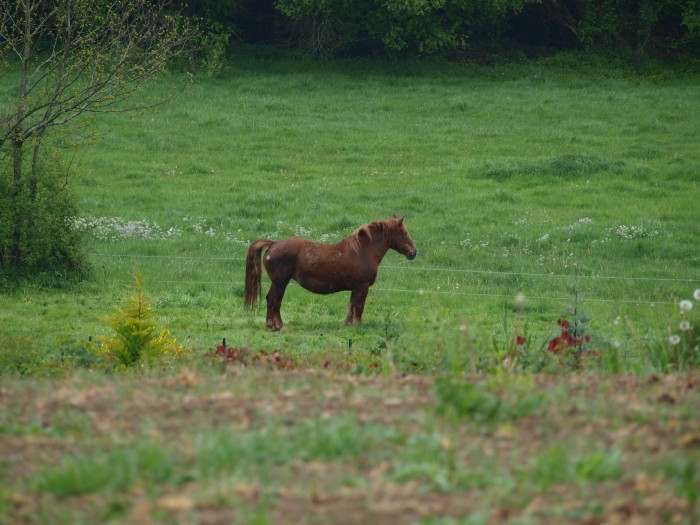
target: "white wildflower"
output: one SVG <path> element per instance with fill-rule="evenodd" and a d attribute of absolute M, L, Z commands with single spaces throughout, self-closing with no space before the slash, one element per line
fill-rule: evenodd
<path fill-rule="evenodd" d="M 685 332 L 689 330 L 690 328 L 690 322 L 686 320 L 684 320 L 679 323 L 679 329 L 680 331 Z"/>
<path fill-rule="evenodd" d="M 680 336 L 674 334 L 669 337 L 669 344 L 673 346 L 675 346 L 679 344 L 681 340 Z"/>
<path fill-rule="evenodd" d="M 687 300 L 681 300 L 679 304 L 681 311 L 688 311 L 692 309 L 693 305 L 691 301 Z"/>
<path fill-rule="evenodd" d="M 693 294 L 693 297 L 696 301 L 700 302 L 700 288 L 698 289 L 696 289 Z"/>
<path fill-rule="evenodd" d="M 623 224 L 616 227 L 614 230 L 617 236 L 625 240 L 631 240 L 648 237 L 650 233 L 642 226 L 628 226 Z"/>

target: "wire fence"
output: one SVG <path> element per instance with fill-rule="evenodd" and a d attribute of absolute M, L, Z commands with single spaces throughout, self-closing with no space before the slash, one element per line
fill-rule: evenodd
<path fill-rule="evenodd" d="M 632 283 L 639 283 L 643 282 L 665 284 L 673 283 L 678 284 L 684 283 L 693 288 L 700 285 L 700 278 L 627 276 L 574 273 L 524 272 L 458 268 L 449 268 L 383 264 L 379 269 L 398 270 L 411 273 L 417 272 L 465 275 L 481 277 L 503 277 L 549 279 L 579 283 L 583 280 L 600 281 L 624 281 Z M 412 288 L 395 288 L 378 285 L 373 290 L 386 293 L 411 294 L 430 294 L 442 296 L 454 296 L 513 299 L 513 293 L 497 293 L 493 292 Z M 209 261 L 242 263 L 246 259 L 240 256 L 226 257 L 187 255 L 158 255 L 138 254 L 92 253 L 92 258 L 143 259 L 173 261 L 187 260 L 201 262 Z M 644 298 L 617 297 L 613 298 L 598 297 L 585 293 L 585 301 L 590 302 L 644 305 L 652 306 L 659 305 L 672 305 L 673 301 Z M 244 286 L 243 282 L 234 280 L 188 279 L 162 279 L 154 281 L 160 284 L 231 286 Z M 565 296 L 528 295 L 527 300 L 558 301 L 571 301 L 572 292 Z"/>
<path fill-rule="evenodd" d="M 604 280 L 657 281 L 667 281 L 693 283 L 700 283 L 700 278 L 654 277 L 616 276 L 576 274 L 561 274 L 540 272 L 518 272 L 472 269 L 430 267 L 402 266 L 396 266 L 382 263 L 381 268 L 390 269 L 398 269 L 410 271 L 445 272 L 502 275 L 561 278 L 591 278 Z M 93 253 L 92 256 L 97 257 L 132 258 L 157 259 L 167 259 L 231 261 L 245 262 L 245 257 L 215 257 L 193 256 L 158 255 Z"/>

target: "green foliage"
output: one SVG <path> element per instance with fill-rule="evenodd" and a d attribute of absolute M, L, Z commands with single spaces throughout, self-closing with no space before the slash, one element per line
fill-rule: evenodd
<path fill-rule="evenodd" d="M 307 461 L 331 461 L 362 456 L 366 458 L 371 455 L 374 448 L 399 441 L 402 437 L 391 427 L 369 423 L 365 424 L 358 421 L 355 415 L 334 417 L 327 421 L 315 420 L 295 424 L 275 422 L 268 423 L 264 428 L 257 428 L 242 435 L 232 436 L 231 429 L 224 429 L 214 432 L 200 435 L 196 444 L 195 453 L 201 475 L 225 474 L 260 471 L 269 468 L 275 464 L 296 459 Z"/>
<path fill-rule="evenodd" d="M 80 341 L 70 340 L 63 342 L 54 342 L 53 346 L 46 346 L 37 341 L 23 338 L 11 338 L 0 334 L 0 376 L 39 377 L 60 378 L 80 368 L 93 368 L 99 364 L 99 358 L 95 355 L 93 346 L 89 340 Z"/>
<path fill-rule="evenodd" d="M 585 46 L 609 49 L 619 47 L 622 43 L 637 52 L 643 53 L 651 51 L 668 51 L 684 43 L 691 44 L 682 28 L 680 21 L 690 30 L 688 34 L 692 34 L 693 17 L 697 16 L 698 4 L 693 0 L 610 0 L 603 2 L 592 0 L 579 0 L 577 8 L 581 14 L 578 23 L 578 32 L 581 43 Z"/>
<path fill-rule="evenodd" d="M 173 2 L 178 8 L 184 10 L 185 15 L 203 19 L 208 22 L 212 23 L 233 24 L 241 15 L 245 8 L 244 4 L 245 0 L 177 0 Z"/>
<path fill-rule="evenodd" d="M 300 48 L 314 55 L 329 56 L 348 51 L 368 49 L 378 52 L 393 54 L 399 53 L 423 55 L 454 52 L 464 50 L 470 41 L 484 41 L 492 38 L 504 27 L 508 17 L 522 9 L 527 0 L 492 0 L 488 2 L 479 2 L 468 0 L 393 0 L 386 2 L 368 0 L 360 6 L 355 2 L 344 0 L 277 0 L 275 6 L 293 22 L 290 28 L 295 40 Z"/>
<path fill-rule="evenodd" d="M 124 111 L 154 105 L 147 103 L 129 107 L 126 103 L 146 81 L 163 71 L 168 60 L 182 53 L 190 33 L 187 21 L 164 13 L 165 1 L 144 2 L 133 0 L 118 0 L 107 6 L 100 0 L 84 0 L 80 2 L 61 2 L 49 9 L 41 2 L 0 2 L 0 60 L 12 55 L 12 61 L 3 62 L 1 72 L 14 71 L 10 78 L 15 84 L 11 97 L 5 92 L 0 93 L 0 226 L 0 265 L 24 269 L 34 274 L 55 269 L 72 272 L 82 267 L 76 233 L 70 221 L 76 214 L 67 190 L 68 173 L 47 146 L 69 147 L 85 141 L 83 124 L 89 122 L 88 116 L 99 112 Z"/>
<path fill-rule="evenodd" d="M 692 44 L 696 44 L 700 43 L 700 5 L 691 3 L 689 2 L 685 7 L 683 14 L 683 25 L 687 27 L 688 32 L 684 37 L 684 41 Z"/>
<path fill-rule="evenodd" d="M 111 338 L 101 338 L 100 352 L 107 362 L 126 368 L 138 365 L 150 365 L 167 358 L 180 356 L 185 352 L 185 348 L 177 343 L 177 339 L 171 338 L 169 330 L 160 330 L 157 324 L 155 314 L 149 300 L 146 297 L 141 274 L 138 270 L 134 276 L 133 295 L 125 301 L 123 306 L 110 316 L 106 317 L 102 320 L 115 332 Z"/>
<path fill-rule="evenodd" d="M 350 2 L 346 0 L 278 0 L 273 4 L 289 21 L 288 31 L 297 47 L 311 55 L 330 56 L 346 53 L 368 53 L 426 55 L 432 54 L 453 55 L 506 49 L 514 44 L 524 50 L 533 45 L 568 47 L 579 46 L 598 49 L 626 49 L 641 53 L 697 49 L 697 2 L 690 0 L 639 1 L 625 0 L 555 2 L 550 0 L 492 0 L 485 2 L 470 0 L 403 0 Z"/>
<path fill-rule="evenodd" d="M 89 270 L 82 248 L 82 233 L 72 227 L 76 213 L 76 198 L 70 183 L 73 177 L 56 155 L 46 156 L 32 171 L 30 176 L 17 180 L 13 175 L 10 156 L 6 150 L 0 150 L 0 265 L 13 265 L 23 271 L 35 274 L 60 272 L 77 277 L 85 276 Z"/>
<path fill-rule="evenodd" d="M 225 26 L 220 24 L 212 24 L 202 33 L 201 44 L 202 57 L 197 61 L 204 72 L 209 76 L 215 76 L 219 74 L 224 64 L 228 46 L 233 32 Z"/>
<path fill-rule="evenodd" d="M 622 454 L 620 450 L 604 451 L 595 451 L 588 455 L 577 456 L 558 443 L 548 450 L 531 458 L 529 464 L 530 468 L 522 473 L 524 483 L 533 483 L 541 490 L 546 490 L 553 485 L 574 482 L 583 482 L 590 481 L 599 482 L 607 480 L 620 478 L 623 472 L 622 465 Z"/>
<path fill-rule="evenodd" d="M 139 483 L 164 483 L 171 480 L 177 458 L 160 444 L 143 443 L 127 448 L 115 449 L 105 453 L 64 459 L 58 466 L 47 468 L 35 476 L 33 483 L 35 490 L 50 493 L 59 498 L 89 494 L 106 490 L 127 491 Z"/>
<path fill-rule="evenodd" d="M 44 349 L 34 347 L 29 340 L 17 338 L 10 338 L 0 334 L 0 376 L 10 375 L 25 376 L 33 376 L 40 375 L 41 364 L 46 358 Z"/>
<path fill-rule="evenodd" d="M 537 412 L 544 405 L 545 399 L 534 389 L 532 384 L 526 377 L 502 375 L 488 380 L 473 383 L 463 377 L 448 375 L 435 380 L 435 393 L 437 401 L 437 412 L 450 418 L 458 420 L 462 418 L 480 424 L 490 425 L 500 422 L 525 417 Z"/>
<path fill-rule="evenodd" d="M 181 57 L 174 62 L 174 70 L 191 69 L 196 72 L 201 73 L 209 77 L 217 77 L 221 72 L 227 61 L 228 50 L 234 31 L 233 27 L 216 22 L 203 22 L 192 41 L 192 52 L 186 57 Z"/>
<path fill-rule="evenodd" d="M 444 414 L 449 413 L 481 423 L 491 423 L 501 418 L 503 413 L 503 404 L 500 398 L 494 393 L 478 384 L 474 384 L 454 378 L 441 378 L 436 380 L 435 391 L 438 404 L 438 412 Z"/>
<path fill-rule="evenodd" d="M 698 468 L 698 458 L 690 456 L 684 455 L 677 457 L 667 463 L 664 468 L 664 475 L 673 484 L 675 489 L 686 501 L 688 508 L 688 512 L 691 523 L 695 521 L 700 513 L 700 472 Z"/>

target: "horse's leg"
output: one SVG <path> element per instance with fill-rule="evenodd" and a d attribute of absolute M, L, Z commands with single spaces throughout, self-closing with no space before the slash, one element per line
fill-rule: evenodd
<path fill-rule="evenodd" d="M 284 327 L 280 312 L 281 304 L 287 286 L 289 281 L 273 281 L 266 297 L 267 303 L 267 313 L 266 324 L 268 328 L 274 331 L 282 330 Z"/>
<path fill-rule="evenodd" d="M 348 310 L 348 315 L 345 322 L 346 325 L 358 324 L 362 322 L 362 316 L 366 299 L 368 294 L 369 285 L 363 285 L 360 287 L 352 290 Z"/>

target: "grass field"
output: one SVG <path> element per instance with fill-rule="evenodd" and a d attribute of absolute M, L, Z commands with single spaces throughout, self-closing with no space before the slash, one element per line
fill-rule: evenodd
<path fill-rule="evenodd" d="M 624 353 L 623 369 L 649 367 L 638 358 L 641 342 L 664 346 L 679 303 L 700 286 L 698 199 L 700 195 L 699 103 L 697 76 L 668 70 L 638 71 L 593 61 L 573 68 L 574 58 L 489 67 L 423 62 L 308 62 L 262 53 L 240 56 L 220 79 L 199 78 L 173 103 L 139 115 L 98 117 L 90 128 L 100 139 L 72 159 L 91 262 L 95 280 L 62 290 L 25 288 L 0 295 L 2 322 L 14 343 L 46 350 L 102 334 L 101 318 L 123 301 L 135 270 L 139 268 L 161 324 L 196 348 L 208 349 L 226 337 L 229 345 L 303 352 L 346 348 L 352 338 L 355 351 L 380 353 L 390 337 L 397 355 L 425 362 L 436 347 L 455 344 L 465 323 L 477 348 L 504 351 L 516 321 L 531 351 L 540 351 L 557 332 L 557 318 L 586 320 L 593 347 Z M 263 309 L 249 314 L 242 309 L 243 255 L 250 240 L 296 235 L 331 242 L 350 234 L 359 225 L 394 214 L 403 215 L 420 254 L 412 263 L 391 251 L 368 298 L 364 327 L 344 328 L 347 294 L 317 297 L 291 285 L 282 307 L 288 333 L 266 334 Z M 149 100 L 180 89 L 186 78 L 174 76 L 162 80 L 143 96 Z M 525 306 L 517 321 L 515 301 L 517 295 L 525 296 Z"/>
<path fill-rule="evenodd" d="M 700 240 L 700 75 L 656 64 L 634 69 L 622 62 L 576 55 L 486 67 L 425 61 L 307 61 L 260 49 L 245 49 L 218 78 L 196 78 L 174 102 L 140 114 L 97 116 L 87 129 L 99 139 L 68 158 L 81 211 L 75 226 L 84 229 L 93 276 L 77 285 L 51 273 L 35 284 L 2 282 L 0 296 L 0 523 L 349 523 L 479 524 L 484 523 L 697 523 L 698 513 L 698 357 L 692 350 L 699 330 Z M 319 297 L 291 284 L 281 309 L 288 331 L 267 332 L 264 309 L 243 310 L 244 251 L 253 239 L 298 236 L 334 243 L 366 222 L 403 215 L 419 254 L 412 262 L 390 251 L 369 294 L 362 326 L 344 327 L 348 293 Z M 121 373 L 103 365 L 100 338 L 112 335 L 104 319 L 128 300 L 138 271 L 158 322 L 185 348 L 179 356 Z M 141 95 L 150 101 L 181 89 L 188 78 L 173 73 Z M 560 355 L 554 354 L 566 332 L 582 341 Z M 11 84 L 5 76 L 0 91 L 7 98 Z"/>

